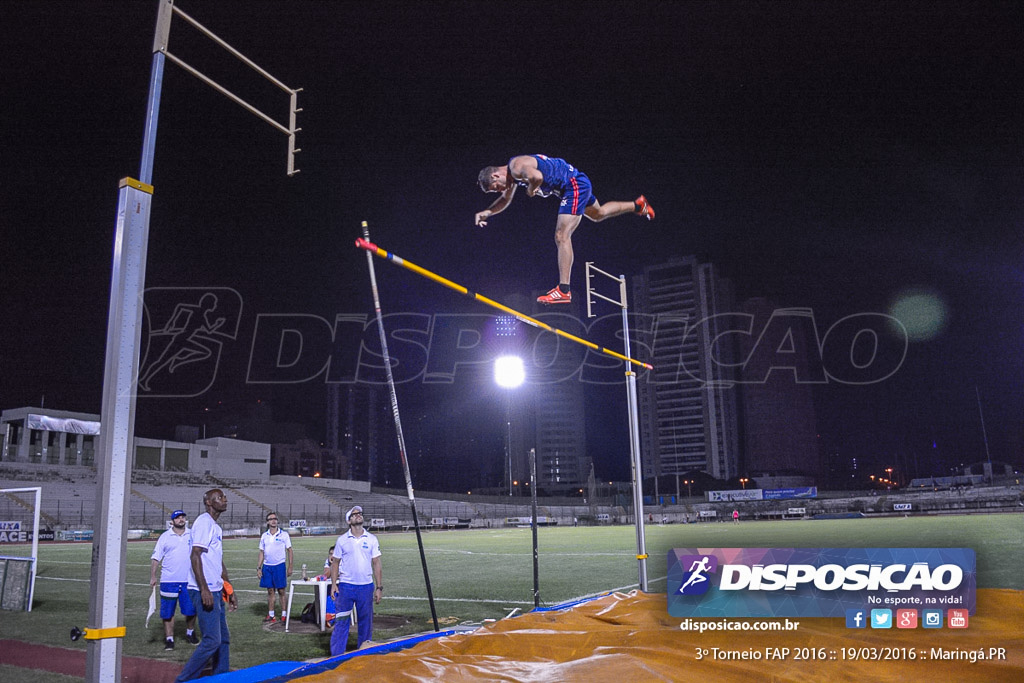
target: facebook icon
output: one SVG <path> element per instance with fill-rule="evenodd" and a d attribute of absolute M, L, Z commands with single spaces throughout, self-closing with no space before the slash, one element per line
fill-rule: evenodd
<path fill-rule="evenodd" d="M 866 628 L 866 611 L 862 609 L 846 609 L 846 628 Z"/>

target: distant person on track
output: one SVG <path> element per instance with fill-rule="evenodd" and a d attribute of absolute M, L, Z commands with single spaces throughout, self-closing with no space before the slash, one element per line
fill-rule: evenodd
<path fill-rule="evenodd" d="M 358 620 L 357 647 L 372 638 L 373 604 L 379 604 L 383 594 L 381 555 L 380 547 L 376 536 L 364 530 L 362 508 L 358 504 L 348 511 L 346 518 L 350 531 L 338 537 L 332 554 L 330 594 L 336 606 L 336 617 L 331 642 L 331 656 L 345 653 L 351 625 L 351 609 L 355 606 Z"/>
<path fill-rule="evenodd" d="M 545 305 L 571 303 L 570 279 L 573 256 L 571 237 L 584 216 L 596 222 L 628 213 L 635 213 L 650 220 L 655 217 L 655 212 L 645 197 L 641 194 L 635 201 L 615 201 L 601 204 L 593 194 L 589 177 L 563 159 L 538 154 L 512 157 L 505 166 L 489 166 L 481 170 L 478 177 L 478 184 L 485 193 L 497 192 L 502 194 L 486 209 L 475 214 L 476 226 L 485 226 L 490 217 L 504 210 L 511 202 L 518 187 L 524 187 L 528 196 L 560 196 L 560 205 L 556 222 L 555 239 L 557 249 L 559 284 L 536 300 Z"/>

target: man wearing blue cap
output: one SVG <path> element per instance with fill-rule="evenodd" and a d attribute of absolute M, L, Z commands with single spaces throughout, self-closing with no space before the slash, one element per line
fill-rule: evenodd
<path fill-rule="evenodd" d="M 196 620 L 196 611 L 188 594 L 187 588 L 189 578 L 192 541 L 191 534 L 187 527 L 187 514 L 182 510 L 175 510 L 170 515 L 171 527 L 160 536 L 151 558 L 151 588 L 157 585 L 157 567 L 162 565 L 159 588 L 161 599 L 160 616 L 164 623 L 165 641 L 165 650 L 174 650 L 174 616 L 176 604 L 180 605 L 181 612 L 186 618 L 186 640 L 195 645 L 200 641 L 194 631 Z"/>

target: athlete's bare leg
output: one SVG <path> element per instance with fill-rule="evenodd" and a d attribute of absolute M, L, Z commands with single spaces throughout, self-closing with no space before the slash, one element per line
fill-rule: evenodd
<path fill-rule="evenodd" d="M 559 275 L 559 283 L 570 284 L 571 269 L 573 262 L 573 252 L 571 240 L 571 236 L 580 223 L 582 216 L 566 214 L 559 214 L 557 219 L 555 237 Z"/>
<path fill-rule="evenodd" d="M 596 201 L 585 208 L 585 215 L 591 220 L 597 222 L 610 218 L 628 213 L 633 213 L 637 210 L 634 202 L 613 201 L 602 204 Z"/>

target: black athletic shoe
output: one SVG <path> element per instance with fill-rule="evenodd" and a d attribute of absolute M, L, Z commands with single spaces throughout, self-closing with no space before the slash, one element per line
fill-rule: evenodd
<path fill-rule="evenodd" d="M 173 640 L 167 639 L 165 642 L 164 650 L 167 651 L 171 651 L 175 648 Z"/>
<path fill-rule="evenodd" d="M 190 643 L 194 645 L 198 644 L 201 641 L 197 634 L 194 632 L 191 634 L 186 634 L 185 639 Z"/>

